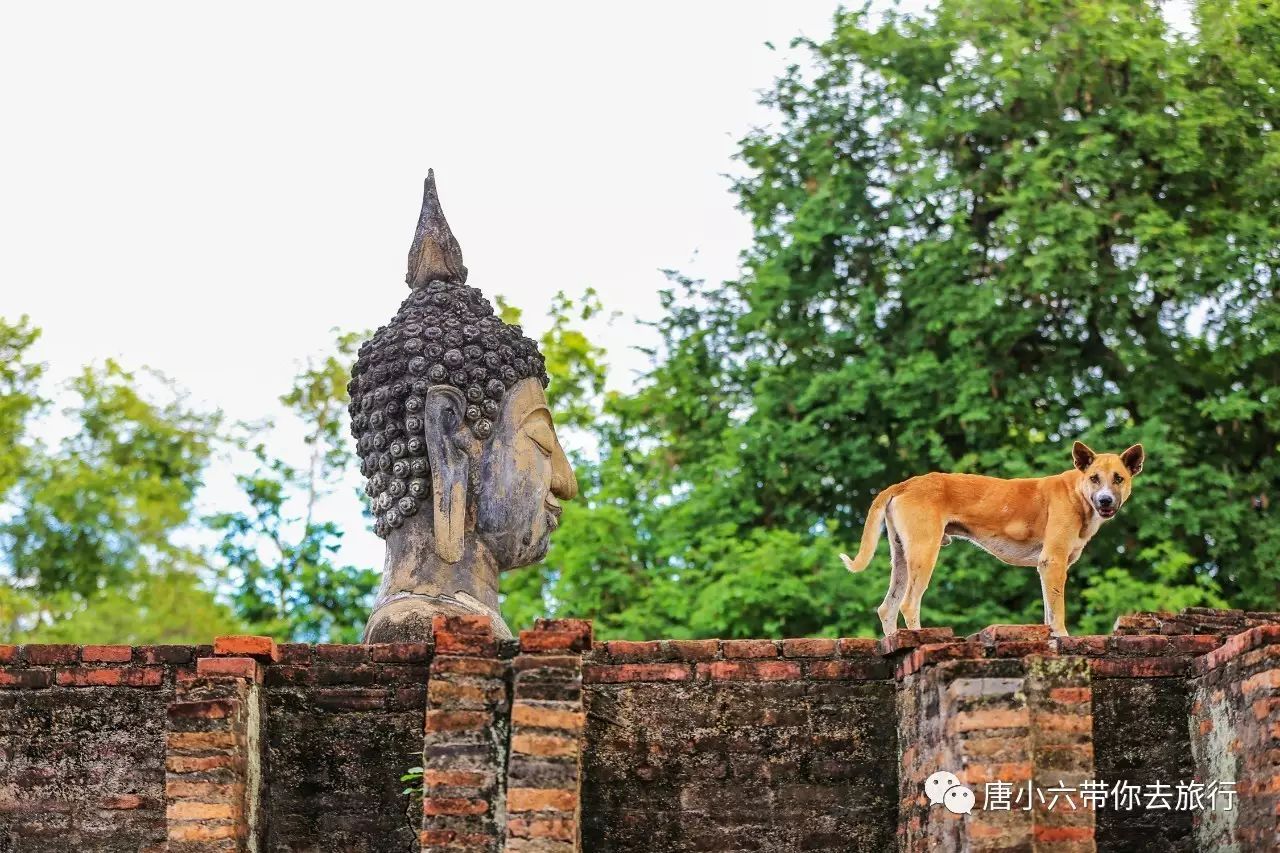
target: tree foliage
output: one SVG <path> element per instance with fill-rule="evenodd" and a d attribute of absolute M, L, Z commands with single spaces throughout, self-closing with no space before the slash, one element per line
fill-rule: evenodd
<path fill-rule="evenodd" d="M 341 484 L 343 473 L 352 468 L 352 453 L 347 434 L 347 380 L 362 333 L 340 333 L 333 351 L 320 360 L 309 360 L 295 378 L 291 389 L 279 399 L 289 413 L 303 427 L 307 461 L 299 467 L 270 454 L 262 440 L 249 441 L 254 470 L 236 476 L 249 508 L 212 515 L 206 521 L 221 537 L 215 551 L 223 563 L 222 576 L 231 590 L 236 613 L 256 632 L 299 641 L 357 642 L 379 577 L 375 570 L 336 563 L 342 532 L 335 522 L 320 517 L 321 501 Z M 267 423 L 255 430 L 257 439 L 273 426 Z"/>
<path fill-rule="evenodd" d="M 1280 364 L 1276 270 L 1280 258 L 1279 11 L 1257 1 L 1209 5 L 1194 38 L 1170 32 L 1156 3 L 1106 0 L 1009 3 L 1002 0 L 946 0 L 924 15 L 841 12 L 830 39 L 807 43 L 812 63 L 788 69 L 765 96 L 776 122 L 742 140 L 736 193 L 756 232 L 739 280 L 708 285 L 675 277 L 658 328 L 663 342 L 642 388 L 607 402 L 596 427 L 600 455 L 583 473 L 584 500 L 568 509 L 549 558 L 543 597 L 555 611 L 593 616 L 605 636 L 870 634 L 889 571 L 884 545 L 872 572 L 854 578 L 840 568 L 834 553 L 857 540 L 867 507 L 879 488 L 931 469 L 1032 477 L 1067 470 L 1071 439 L 1114 451 L 1141 440 L 1150 460 L 1128 507 L 1100 533 L 1070 574 L 1069 620 L 1075 629 L 1105 630 L 1122 610 L 1204 604 L 1273 609 L 1280 579 L 1280 527 L 1270 506 L 1280 472 Z M 1008 567 L 966 544 L 944 548 L 925 606 L 925 622 L 970 630 L 998 621 L 1039 621 L 1039 586 L 1033 571 Z"/>
<path fill-rule="evenodd" d="M 0 372 L 0 416 L 5 420 L 5 444 L 0 449 L 4 512 L 0 527 L 0 575 L 7 581 L 0 589 L 0 632 L 5 638 L 41 641 L 76 638 L 78 642 L 193 641 L 237 628 L 239 624 L 202 584 L 199 550 L 190 542 L 194 504 L 220 428 L 220 414 L 194 409 L 168 379 L 157 373 L 136 374 L 111 361 L 85 368 L 67 384 L 69 404 L 63 413 L 66 437 L 55 443 L 32 438 L 31 417 L 48 413 L 38 382 L 44 367 L 30 359 L 29 348 L 39 335 L 25 320 L 14 326 L 0 321 L 0 345 L 6 357 Z M 45 436 L 57 427 L 45 422 Z"/>

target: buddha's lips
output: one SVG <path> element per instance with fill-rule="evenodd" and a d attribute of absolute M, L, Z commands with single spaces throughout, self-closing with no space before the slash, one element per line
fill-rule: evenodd
<path fill-rule="evenodd" d="M 543 503 L 546 509 L 550 520 L 549 528 L 553 531 L 559 528 L 560 518 L 563 508 L 554 506 L 548 503 Z"/>

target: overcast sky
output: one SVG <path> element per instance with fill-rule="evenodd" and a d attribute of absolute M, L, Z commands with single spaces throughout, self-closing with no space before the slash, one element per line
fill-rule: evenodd
<path fill-rule="evenodd" d="M 701 2 L 348 4 L 290 3 L 13 3 L 0 10 L 0 146 L 0 316 L 29 315 L 45 334 L 37 352 L 57 381 L 106 356 L 163 370 L 201 402 L 242 420 L 274 415 L 301 357 L 325 349 L 331 327 L 372 328 L 388 320 L 405 294 L 405 264 L 427 168 L 435 168 L 442 200 L 475 285 L 524 309 L 527 329 L 538 332 L 551 294 L 595 287 L 607 308 L 623 314 L 607 335 L 614 387 L 624 387 L 645 361 L 630 348 L 650 340 L 636 320 L 654 318 L 665 267 L 718 281 L 731 276 L 751 233 L 727 189 L 736 139 L 769 117 L 756 98 L 788 62 L 790 38 L 829 34 L 835 2 Z M 348 559 L 380 563 L 382 545 L 365 530 L 345 493 L 335 509 L 348 525 Z M 277 432 L 281 452 L 299 451 L 296 432 Z"/>

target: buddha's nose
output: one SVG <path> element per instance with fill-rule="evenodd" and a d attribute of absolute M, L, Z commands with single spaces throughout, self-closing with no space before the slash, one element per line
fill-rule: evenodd
<path fill-rule="evenodd" d="M 557 498 L 564 500 L 571 500 L 578 494 L 578 487 L 574 471 L 562 448 L 557 446 L 552 462 L 551 493 Z"/>

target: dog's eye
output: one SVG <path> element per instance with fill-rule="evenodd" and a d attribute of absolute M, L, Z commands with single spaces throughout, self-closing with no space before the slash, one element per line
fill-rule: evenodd
<path fill-rule="evenodd" d="M 1124 481 L 1123 477 L 1119 475 L 1114 475 L 1114 483 L 1117 485 L 1122 485 Z"/>
<path fill-rule="evenodd" d="M 1095 474 L 1090 477 L 1090 481 L 1095 485 L 1100 483 L 1100 479 L 1099 475 Z"/>

